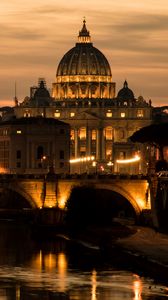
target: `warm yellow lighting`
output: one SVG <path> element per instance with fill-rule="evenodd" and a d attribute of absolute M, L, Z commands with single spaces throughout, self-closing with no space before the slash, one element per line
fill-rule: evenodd
<path fill-rule="evenodd" d="M 91 276 L 92 282 L 92 290 L 91 294 L 92 292 L 92 296 L 91 300 L 96 300 L 97 299 L 96 295 L 97 281 L 97 274 L 95 270 L 93 270 L 92 273 L 92 278 Z"/>
<path fill-rule="evenodd" d="M 106 117 L 111 118 L 112 117 L 112 113 L 111 110 L 108 110 L 106 113 Z"/>
<path fill-rule="evenodd" d="M 141 209 L 145 209 L 146 207 L 146 205 L 144 199 L 143 199 L 139 197 L 135 199 L 137 200 L 136 201 L 138 205 Z"/>
<path fill-rule="evenodd" d="M 113 166 L 114 164 L 114 163 L 110 161 L 106 164 L 109 166 Z"/>
<path fill-rule="evenodd" d="M 72 159 L 70 161 L 70 163 L 76 163 L 83 162 L 92 161 L 96 158 L 93 156 L 89 156 L 87 157 Z"/>
<path fill-rule="evenodd" d="M 77 76 L 69 75 L 71 76 L 68 75 L 64 76 L 57 76 L 56 79 L 56 83 L 67 82 L 84 82 L 82 81 L 89 82 L 112 82 L 112 80 L 111 76 L 107 76 L 91 75 L 87 76 L 81 75 L 75 75 Z"/>
<path fill-rule="evenodd" d="M 74 117 L 75 115 L 74 111 L 73 113 L 72 111 L 70 114 L 70 117 Z"/>
<path fill-rule="evenodd" d="M 141 300 L 142 299 L 141 295 L 142 291 L 142 284 L 140 280 L 135 280 L 133 283 L 134 296 L 133 300 Z"/>
<path fill-rule="evenodd" d="M 42 255 L 43 257 L 41 249 L 38 254 L 34 257 L 32 259 L 31 263 L 31 267 L 35 268 L 36 270 L 37 272 L 37 270 L 41 271 L 43 267 L 43 259 Z"/>
<path fill-rule="evenodd" d="M 7 173 L 5 168 L 1 167 L 0 168 L 0 173 Z"/>
<path fill-rule="evenodd" d="M 107 127 L 104 129 L 104 135 L 107 141 L 108 140 L 112 140 L 113 138 L 113 130 L 111 126 Z"/>
<path fill-rule="evenodd" d="M 80 128 L 79 131 L 79 136 L 80 140 L 85 140 L 86 138 L 86 128 L 84 127 L 82 128 Z"/>
<path fill-rule="evenodd" d="M 47 254 L 45 254 L 44 257 L 44 263 L 45 269 L 50 270 L 51 270 L 55 269 L 56 265 L 56 255 L 51 253 Z"/>
<path fill-rule="evenodd" d="M 121 118 L 125 118 L 125 112 L 122 112 L 121 114 Z"/>
<path fill-rule="evenodd" d="M 21 299 L 20 295 L 21 297 L 20 289 L 20 285 L 18 285 L 20 284 L 16 285 L 16 300 L 20 300 Z"/>
<path fill-rule="evenodd" d="M 93 161 L 92 166 L 95 167 L 96 167 L 97 163 L 96 161 Z"/>
<path fill-rule="evenodd" d="M 56 110 L 56 112 L 54 114 L 55 117 L 58 118 L 60 117 L 60 113 L 59 110 Z"/>
<path fill-rule="evenodd" d="M 137 112 L 137 117 L 142 118 L 144 115 L 144 111 L 141 109 L 140 108 Z"/>
<path fill-rule="evenodd" d="M 67 197 L 63 196 L 59 199 L 59 205 L 58 203 L 59 208 L 64 209 L 65 207 L 66 202 L 66 198 Z"/>
<path fill-rule="evenodd" d="M 66 278 L 67 274 L 66 276 L 67 268 L 67 261 L 66 257 L 64 253 L 59 253 L 58 256 L 58 273 L 59 277 L 60 281 L 59 279 L 59 284 L 58 291 L 63 292 L 65 292 L 66 284 Z"/>
<path fill-rule="evenodd" d="M 132 163 L 140 161 L 140 158 L 137 154 L 135 157 L 129 159 L 125 159 L 117 160 L 116 161 L 118 164 L 123 163 L 123 164 Z"/>
<path fill-rule="evenodd" d="M 17 130 L 17 134 L 21 134 L 23 132 L 21 130 Z"/>

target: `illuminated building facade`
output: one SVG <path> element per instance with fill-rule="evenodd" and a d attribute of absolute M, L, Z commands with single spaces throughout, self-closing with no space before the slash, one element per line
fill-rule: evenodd
<path fill-rule="evenodd" d="M 25 118 L 13 119 L 6 121 L 0 123 L 0 169 L 1 173 L 10 173 L 43 174 L 47 173 L 53 167 L 56 173 L 69 173 L 69 125 L 55 119 L 38 117 L 31 117 L 29 118 Z"/>
<path fill-rule="evenodd" d="M 139 173 L 146 173 L 146 166 L 147 152 L 142 146 L 133 144 L 129 141 L 129 137 L 136 131 L 142 127 L 149 125 L 152 121 L 152 110 L 151 101 L 145 101 L 142 96 L 135 98 L 134 94 L 125 81 L 122 89 L 115 96 L 115 84 L 112 80 L 112 75 L 110 66 L 104 55 L 96 48 L 92 45 L 90 34 L 86 27 L 86 23 L 84 20 L 82 30 L 79 32 L 78 41 L 75 46 L 64 55 L 59 64 L 57 69 L 55 82 L 53 83 L 52 96 L 51 98 L 43 79 L 39 81 L 39 86 L 31 89 L 30 97 L 26 97 L 24 101 L 20 104 L 16 103 L 14 110 L 17 118 L 39 116 L 50 118 L 54 118 L 70 124 L 71 132 L 71 140 L 70 147 L 71 159 L 94 156 L 95 160 L 93 168 L 97 172 L 115 172 L 136 174 Z M 141 158 L 139 161 L 128 164 L 117 163 L 117 160 L 130 159 L 138 154 Z M 80 168 L 73 169 L 73 172 L 81 172 L 88 171 L 88 167 L 82 162 L 83 169 L 80 162 Z"/>

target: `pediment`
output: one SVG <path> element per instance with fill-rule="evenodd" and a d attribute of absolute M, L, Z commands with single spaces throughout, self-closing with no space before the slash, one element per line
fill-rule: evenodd
<path fill-rule="evenodd" d="M 87 119 L 90 120 L 97 120 L 101 119 L 101 117 L 94 113 L 86 111 L 85 111 L 78 113 L 76 117 L 76 119 L 83 120 Z"/>

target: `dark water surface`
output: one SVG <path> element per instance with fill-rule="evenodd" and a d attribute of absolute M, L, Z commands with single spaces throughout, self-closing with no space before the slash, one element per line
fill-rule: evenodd
<path fill-rule="evenodd" d="M 116 266 L 115 257 L 110 263 L 96 250 L 81 249 L 69 241 L 58 237 L 51 241 L 35 241 L 32 237 L 30 229 L 22 224 L 16 224 L 11 220 L 7 221 L 0 221 L 0 300 L 48 300 L 52 299 L 69 300 L 121 300 L 125 299 L 138 300 L 146 299 L 153 300 L 168 299 L 168 287 L 155 283 L 153 279 L 141 277 L 136 273 L 125 270 L 121 266 Z"/>

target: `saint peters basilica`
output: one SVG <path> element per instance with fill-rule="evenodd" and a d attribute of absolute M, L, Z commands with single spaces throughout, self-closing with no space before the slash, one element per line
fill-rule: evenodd
<path fill-rule="evenodd" d="M 63 124 L 68 123 L 70 127 L 70 133 L 69 148 L 65 142 L 67 153 L 70 148 L 70 169 L 71 173 L 97 172 L 114 173 L 123 173 L 138 174 L 147 172 L 148 158 L 148 148 L 141 145 L 132 143 L 129 138 L 133 133 L 142 127 L 149 125 L 152 121 L 152 114 L 153 108 L 150 100 L 146 101 L 142 96 L 136 97 L 125 79 L 122 90 L 116 91 L 116 85 L 113 81 L 111 69 L 108 61 L 102 52 L 93 46 L 90 34 L 86 26 L 86 22 L 84 19 L 82 28 L 79 32 L 77 43 L 74 47 L 64 54 L 59 64 L 56 72 L 55 81 L 52 86 L 52 94 L 50 95 L 44 78 L 40 78 L 37 85 L 30 88 L 30 94 L 22 102 L 15 97 L 15 105 L 11 112 L 4 113 L 1 127 L 5 128 L 5 121 L 9 123 L 12 118 L 23 120 L 26 118 L 46 118 L 50 119 L 54 118 Z M 40 132 L 39 137 L 36 133 L 36 141 L 31 142 L 32 147 L 28 144 L 26 149 L 31 149 L 31 157 L 41 149 L 41 156 L 48 157 L 52 160 L 54 165 L 55 157 L 56 145 L 52 146 L 52 141 L 48 141 L 49 135 L 42 137 Z M 33 168 L 37 170 L 43 166 L 41 163 L 37 164 L 34 158 L 30 164 L 30 152 L 24 166 L 25 171 L 31 168 L 32 173 Z M 65 157 L 67 161 L 67 154 L 62 153 L 62 173 L 68 172 L 67 168 L 64 169 Z M 22 162 L 19 163 L 13 158 L 16 168 L 21 168 Z M 3 135 L 0 135 L 0 144 L 2 149 Z M 2 155 L 0 155 L 0 162 L 2 163 Z M 21 149 L 14 149 L 17 153 Z M 20 127 L 22 122 L 18 122 Z M 27 128 L 27 136 L 29 132 Z"/>

